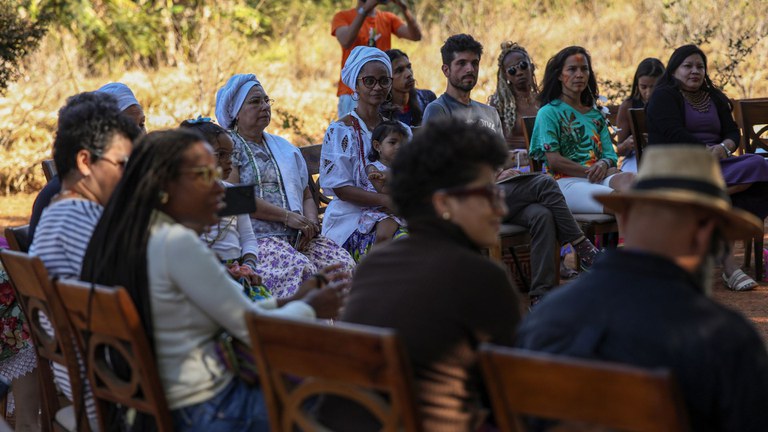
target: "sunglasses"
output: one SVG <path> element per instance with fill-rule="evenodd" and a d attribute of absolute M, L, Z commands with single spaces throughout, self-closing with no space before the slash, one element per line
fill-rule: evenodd
<path fill-rule="evenodd" d="M 359 78 L 359 79 L 367 89 L 373 89 L 377 82 L 382 88 L 388 88 L 392 85 L 393 79 L 390 77 L 382 77 L 378 79 L 372 76 L 367 76 Z"/>
<path fill-rule="evenodd" d="M 519 64 L 514 65 L 507 69 L 507 73 L 511 76 L 513 76 L 517 73 L 518 67 L 520 71 L 524 71 L 528 69 L 530 65 L 527 61 L 524 60 L 518 63 Z"/>
<path fill-rule="evenodd" d="M 483 186 L 469 188 L 465 187 L 459 187 L 442 189 L 437 192 L 442 192 L 448 195 L 457 197 L 480 196 L 486 198 L 493 207 L 500 208 L 504 205 L 506 195 L 505 190 L 497 185 L 487 185 Z"/>
<path fill-rule="evenodd" d="M 222 169 L 220 167 L 202 166 L 193 168 L 185 169 L 178 171 L 182 174 L 195 174 L 197 178 L 200 178 L 203 182 L 207 184 L 211 184 L 222 179 L 223 173 Z"/>

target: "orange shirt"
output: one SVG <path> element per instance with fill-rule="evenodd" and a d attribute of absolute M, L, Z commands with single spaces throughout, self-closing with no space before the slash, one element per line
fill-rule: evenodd
<path fill-rule="evenodd" d="M 376 11 L 375 16 L 367 16 L 362 25 L 353 44 L 348 48 L 342 48 L 342 58 L 341 65 L 342 69 L 353 48 L 360 46 L 375 46 L 383 51 L 391 49 L 391 35 L 397 31 L 404 23 L 398 16 L 392 13 L 384 11 Z M 350 25 L 357 15 L 357 9 L 351 9 L 338 12 L 333 16 L 331 33 L 334 37 L 338 28 Z M 354 91 L 342 83 L 340 78 L 338 86 L 337 96 L 354 93 Z"/>

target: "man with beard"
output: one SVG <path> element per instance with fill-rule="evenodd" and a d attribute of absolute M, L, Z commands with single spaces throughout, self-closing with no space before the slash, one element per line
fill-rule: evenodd
<path fill-rule="evenodd" d="M 499 173 L 497 179 L 505 190 L 508 215 L 505 222 L 527 227 L 531 236 L 531 281 L 528 293 L 532 307 L 555 286 L 559 263 L 552 259 L 559 245 L 571 243 L 580 257 L 580 267 L 585 270 L 589 268 L 598 251 L 590 240 L 586 238 L 573 217 L 555 180 L 549 175 L 523 175 L 512 167 L 514 162 L 510 159 L 506 169 Z M 443 63 L 442 70 L 448 80 L 446 92 L 426 107 L 422 124 L 426 124 L 431 120 L 448 117 L 465 123 L 476 123 L 495 132 L 503 139 L 503 130 L 497 109 L 470 99 L 470 94 L 477 82 L 480 59 L 484 48 L 471 35 L 459 34 L 448 37 L 441 49 Z"/>
<path fill-rule="evenodd" d="M 744 317 L 709 298 L 715 255 L 722 254 L 727 240 L 744 239 L 762 233 L 762 222 L 749 213 L 732 207 L 717 161 L 705 149 L 688 145 L 673 145 L 662 148 L 651 148 L 645 153 L 636 184 L 627 192 L 595 196 L 598 201 L 617 212 L 624 237 L 624 249 L 610 252 L 596 262 L 589 273 L 547 297 L 525 320 L 518 332 L 517 345 L 526 349 L 629 364 L 647 368 L 669 368 L 676 378 L 687 406 L 691 431 L 768 431 L 768 356 L 760 337 Z"/>

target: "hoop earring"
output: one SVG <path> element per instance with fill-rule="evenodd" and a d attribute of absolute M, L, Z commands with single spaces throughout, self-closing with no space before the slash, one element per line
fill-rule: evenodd
<path fill-rule="evenodd" d="M 359 96 L 357 92 L 356 91 L 351 95 L 351 99 L 354 101 L 358 101 L 359 100 Z"/>
<path fill-rule="evenodd" d="M 168 193 L 164 191 L 160 191 L 159 193 L 159 197 L 160 203 L 164 205 L 168 203 L 169 199 L 169 195 Z"/>
<path fill-rule="evenodd" d="M 392 98 L 393 98 L 392 93 L 391 91 L 390 91 L 385 99 L 385 103 L 391 102 Z"/>

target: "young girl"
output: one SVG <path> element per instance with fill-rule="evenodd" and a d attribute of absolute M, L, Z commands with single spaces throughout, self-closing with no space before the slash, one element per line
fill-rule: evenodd
<path fill-rule="evenodd" d="M 242 284 L 246 295 L 253 300 L 270 298 L 271 294 L 262 284 L 260 276 L 256 272 L 258 247 L 248 214 L 222 217 L 217 224 L 212 226 L 208 232 L 201 235 L 201 239 L 215 252 L 218 257 L 226 266 L 233 278 Z M 212 122 L 210 118 L 197 117 L 197 119 L 187 120 L 181 123 L 181 127 L 197 131 L 213 148 L 218 167 L 222 169 L 222 178 L 227 178 L 232 170 L 233 142 L 226 130 Z M 222 181 L 225 187 L 232 184 Z"/>
<path fill-rule="evenodd" d="M 647 103 L 660 76 L 664 73 L 665 69 L 661 61 L 655 58 L 646 58 L 639 64 L 634 77 L 631 90 L 631 95 L 620 105 L 617 116 L 617 127 L 619 128 L 617 138 L 617 154 L 624 157 L 621 167 L 622 171 L 626 171 L 637 172 L 637 162 L 634 150 L 635 141 L 631 134 L 631 121 L 629 113 L 629 109 L 634 108 L 644 108 Z"/>
<path fill-rule="evenodd" d="M 366 173 L 372 187 L 369 191 L 388 194 L 387 177 L 389 168 L 400 146 L 408 138 L 408 134 L 401 122 L 393 121 L 383 121 L 372 131 L 372 147 L 367 159 L 372 162 L 365 167 Z M 405 223 L 399 218 L 391 214 L 382 211 L 377 207 L 366 207 L 362 212 L 358 226 L 358 232 L 367 233 L 374 229 L 376 234 L 374 245 L 378 245 L 391 239 L 397 234 L 406 234 Z"/>

